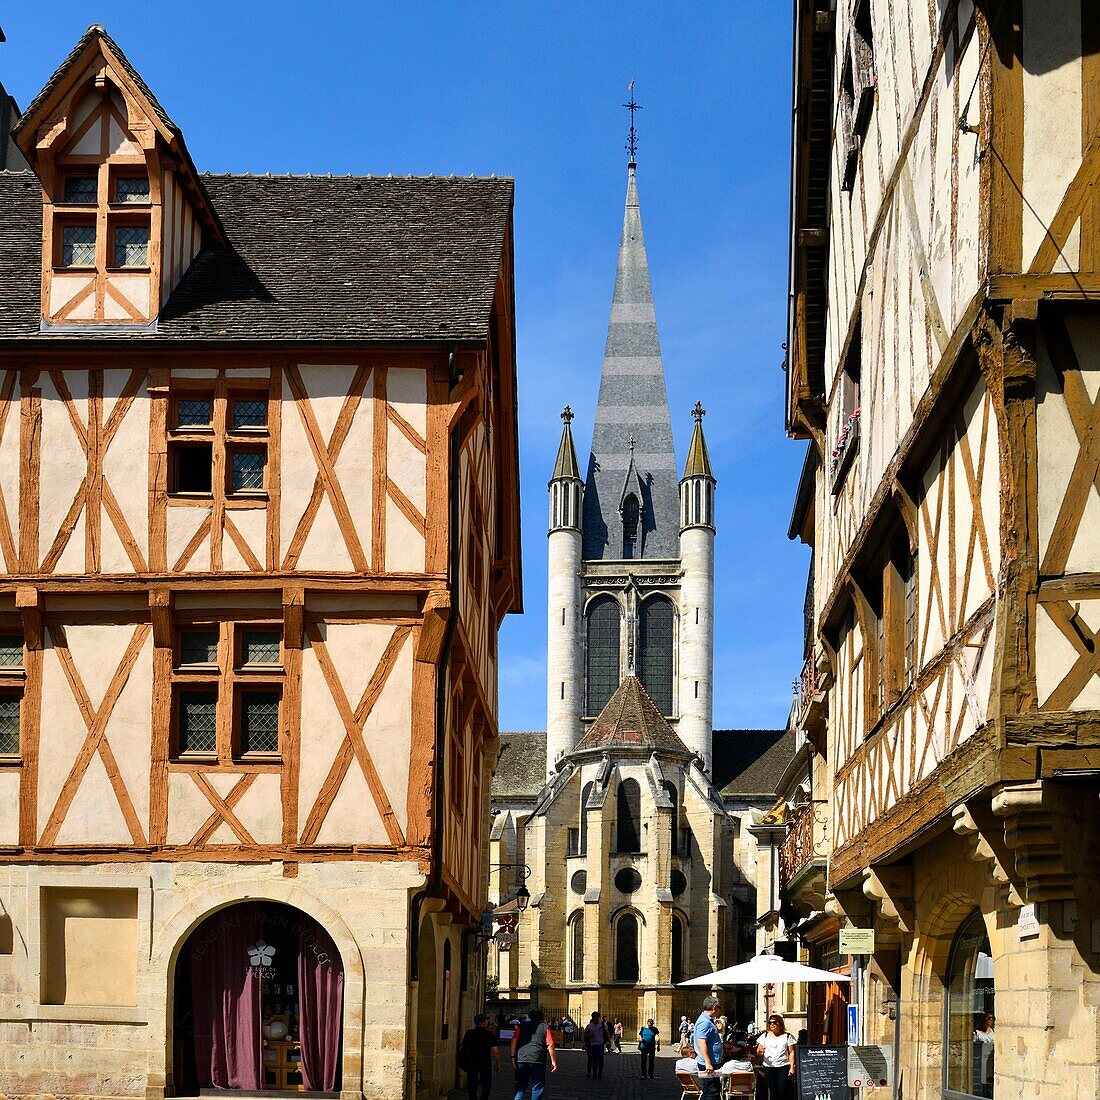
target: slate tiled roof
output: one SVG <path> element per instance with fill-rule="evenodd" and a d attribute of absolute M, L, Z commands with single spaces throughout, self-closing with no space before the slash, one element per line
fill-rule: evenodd
<path fill-rule="evenodd" d="M 511 732 L 501 733 L 499 755 L 491 787 L 493 798 L 506 799 L 513 797 L 533 798 L 537 796 L 544 785 L 546 761 L 546 735 L 544 731 L 529 732 Z"/>
<path fill-rule="evenodd" d="M 626 676 L 591 726 L 574 748 L 573 752 L 616 747 L 645 747 L 677 753 L 688 759 L 692 755 L 660 712 L 636 676 Z"/>
<path fill-rule="evenodd" d="M 200 253 L 161 311 L 155 332 L 127 335 L 131 339 L 252 341 L 479 342 L 485 340 L 499 266 L 512 211 L 513 181 L 502 178 L 408 177 L 345 177 L 206 175 L 200 177 L 224 226 L 231 248 L 208 247 Z M 59 334 L 40 335 L 41 192 L 37 180 L 28 173 L 0 173 L 0 339 L 58 340 Z"/>
<path fill-rule="evenodd" d="M 713 784 L 726 797 L 773 796 L 784 770 L 793 757 L 795 751 L 793 731 L 782 729 L 758 730 L 715 730 L 713 734 Z"/>

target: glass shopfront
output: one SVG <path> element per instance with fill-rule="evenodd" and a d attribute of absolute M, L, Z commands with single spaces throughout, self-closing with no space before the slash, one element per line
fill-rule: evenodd
<path fill-rule="evenodd" d="M 994 973 L 990 945 L 981 913 L 976 910 L 961 926 L 952 945 L 946 978 L 944 1014 L 944 1045 L 945 1056 L 943 1096 L 948 1100 L 992 1099 L 994 1095 L 995 1013 Z"/>

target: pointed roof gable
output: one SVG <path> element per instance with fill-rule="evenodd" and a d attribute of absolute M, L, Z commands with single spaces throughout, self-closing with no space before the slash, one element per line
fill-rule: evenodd
<path fill-rule="evenodd" d="M 591 726 L 569 755 L 595 750 L 604 751 L 613 748 L 643 748 L 675 754 L 687 759 L 693 755 L 661 714 L 637 676 L 627 675 Z"/>
<path fill-rule="evenodd" d="M 186 146 L 182 133 L 121 49 L 101 24 L 92 24 L 29 105 L 12 132 L 13 138 L 33 168 L 37 160 L 40 147 L 48 146 L 64 133 L 64 115 L 72 95 L 93 73 L 93 65 L 97 56 L 106 62 L 111 75 L 152 126 L 169 150 L 179 162 L 179 177 L 199 215 L 220 240 L 224 240 L 224 231 Z"/>
<path fill-rule="evenodd" d="M 579 467 L 577 459 L 570 426 L 573 416 L 571 409 L 567 406 L 561 415 L 563 422 L 563 429 L 551 480 L 568 479 L 580 480 Z"/>
<path fill-rule="evenodd" d="M 633 436 L 639 446 L 633 457 L 642 483 L 643 527 L 640 541 L 642 558 L 675 558 L 679 556 L 677 472 L 663 366 L 648 269 L 637 190 L 635 165 L 628 167 L 628 182 L 616 281 L 607 338 L 584 498 L 583 555 L 587 561 L 618 557 L 619 540 L 608 532 L 619 522 L 617 512 L 624 483 L 631 462 L 630 441 Z"/>

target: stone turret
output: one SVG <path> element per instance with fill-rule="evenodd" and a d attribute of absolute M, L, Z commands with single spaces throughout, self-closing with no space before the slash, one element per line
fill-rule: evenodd
<path fill-rule="evenodd" d="M 701 756 L 709 775 L 712 764 L 713 692 L 712 672 L 713 660 L 714 536 L 714 497 L 715 483 L 702 426 L 704 409 L 698 402 L 693 411 L 695 425 L 680 486 L 680 548 L 683 571 L 680 596 L 682 622 L 680 646 L 680 712 L 679 735 L 686 745 Z"/>
<path fill-rule="evenodd" d="M 568 405 L 562 414 L 563 430 L 554 469 L 549 483 L 547 691 L 547 741 L 546 764 L 547 780 L 553 775 L 556 760 L 576 744 L 581 732 L 584 687 L 580 622 L 579 593 L 582 545 L 581 524 L 583 488 L 570 427 L 573 415 Z"/>

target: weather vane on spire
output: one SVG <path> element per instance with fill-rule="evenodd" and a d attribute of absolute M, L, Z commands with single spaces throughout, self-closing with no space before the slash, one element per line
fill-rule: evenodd
<path fill-rule="evenodd" d="M 631 119 L 627 146 L 625 147 L 628 152 L 631 166 L 636 162 L 637 140 L 637 135 L 635 121 L 636 111 L 643 108 L 635 102 L 633 89 L 635 81 L 633 79 L 627 87 L 631 97 L 628 103 L 622 105 L 629 110 Z"/>

